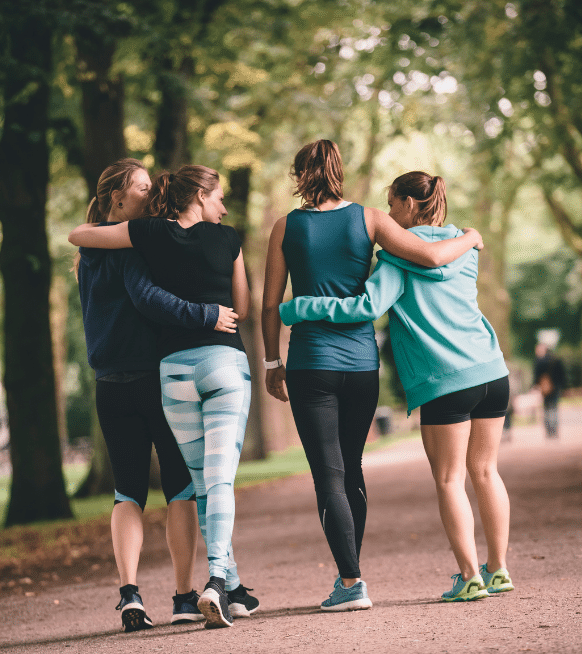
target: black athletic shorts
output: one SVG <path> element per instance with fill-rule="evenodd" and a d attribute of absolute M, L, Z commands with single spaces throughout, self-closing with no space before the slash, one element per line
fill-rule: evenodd
<path fill-rule="evenodd" d="M 420 406 L 421 425 L 439 425 L 454 424 L 471 420 L 503 417 L 506 413 L 509 400 L 509 380 L 507 376 L 500 379 L 482 384 L 478 386 L 454 392 L 437 398 Z"/>

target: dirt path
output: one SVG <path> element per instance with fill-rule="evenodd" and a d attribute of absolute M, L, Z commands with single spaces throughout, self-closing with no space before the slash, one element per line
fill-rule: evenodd
<path fill-rule="evenodd" d="M 544 442 L 540 426 L 514 429 L 513 441 L 502 448 L 500 467 L 512 501 L 511 550 L 507 561 L 517 590 L 482 601 L 466 604 L 441 604 L 437 599 L 450 585 L 449 576 L 457 570 L 439 519 L 433 482 L 419 442 L 400 443 L 393 451 L 370 454 L 366 460 L 366 477 L 369 499 L 369 516 L 362 554 L 362 571 L 374 603 L 373 610 L 344 614 L 322 614 L 317 607 L 330 591 L 336 573 L 317 518 L 311 478 L 305 475 L 244 490 L 237 495 L 237 521 L 234 541 L 242 582 L 254 587 L 263 607 L 251 620 L 238 620 L 233 629 L 206 632 L 200 624 L 172 627 L 169 623 L 174 586 L 168 556 L 149 565 L 145 554 L 139 582 L 148 612 L 157 626 L 151 631 L 126 634 L 119 632 L 119 614 L 113 610 L 118 599 L 115 574 L 101 571 L 76 582 L 40 588 L 33 579 L 30 597 L 4 592 L 0 599 L 0 652 L 140 652 L 208 652 L 214 654 L 288 653 L 409 652 L 493 652 L 582 653 L 582 411 L 563 410 L 560 442 Z M 202 550 L 196 582 L 201 589 L 206 571 Z M 484 553 L 484 540 L 477 520 L 479 550 Z"/>

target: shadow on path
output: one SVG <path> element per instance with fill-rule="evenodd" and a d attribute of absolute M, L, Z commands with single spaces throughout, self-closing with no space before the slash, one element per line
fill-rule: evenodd
<path fill-rule="evenodd" d="M 52 638 L 4 643 L 0 644 L 0 650 L 25 650 L 32 646 L 43 646 L 78 643 L 94 639 L 109 639 L 113 637 L 119 639 L 146 639 L 151 642 L 159 638 L 166 638 L 169 633 L 183 634 L 193 632 L 212 633 L 216 630 L 206 630 L 201 622 L 186 625 L 158 624 L 153 629 L 127 633 L 116 630 L 99 631 L 80 634 L 73 636 L 63 636 Z M 297 607 L 273 609 L 259 612 L 249 619 L 244 619 L 244 624 L 265 619 L 273 619 L 289 617 L 312 615 L 325 615 L 318 606 L 301 606 Z M 423 598 L 414 600 L 402 600 L 373 602 L 375 607 L 418 606 L 434 604 L 446 605 L 435 598 Z"/>

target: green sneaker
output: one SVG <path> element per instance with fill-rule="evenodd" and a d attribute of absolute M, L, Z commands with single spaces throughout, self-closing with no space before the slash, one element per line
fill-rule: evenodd
<path fill-rule="evenodd" d="M 442 594 L 442 601 L 449 602 L 469 601 L 487 598 L 489 594 L 484 584 L 484 580 L 479 573 L 467 581 L 464 581 L 460 573 L 451 576 L 454 581 L 452 590 Z"/>
<path fill-rule="evenodd" d="M 514 586 L 506 568 L 501 568 L 496 571 L 491 573 L 487 571 L 487 563 L 480 566 L 480 572 L 488 592 L 491 594 L 510 591 L 514 590 Z"/>

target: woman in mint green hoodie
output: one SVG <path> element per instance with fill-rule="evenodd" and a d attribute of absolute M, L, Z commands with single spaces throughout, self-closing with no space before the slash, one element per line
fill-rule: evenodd
<path fill-rule="evenodd" d="M 298 297 L 280 307 L 281 320 L 288 325 L 307 320 L 326 320 L 340 324 L 374 320 L 389 310 L 391 337 L 396 365 L 407 396 L 408 410 L 421 406 L 421 430 L 424 445 L 436 483 L 441 518 L 461 572 L 453 576 L 453 588 L 442 595 L 443 601 L 464 601 L 484 598 L 493 593 L 514 590 L 506 567 L 509 527 L 509 502 L 506 490 L 497 470 L 497 458 L 509 393 L 508 372 L 493 329 L 478 308 L 476 283 L 478 254 L 474 249 L 444 267 L 428 269 L 380 250 L 375 271 L 365 284 L 365 293 L 355 297 Z M 452 225 L 442 227 L 446 214 L 445 180 L 419 172 L 410 172 L 395 179 L 389 190 L 390 215 L 398 223 L 429 243 L 459 237 L 463 233 Z M 467 469 L 476 492 L 488 547 L 488 562 L 479 567 L 474 536 L 474 519 L 465 488 Z"/>

